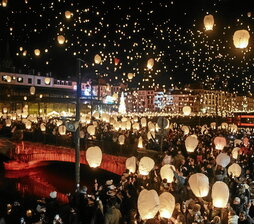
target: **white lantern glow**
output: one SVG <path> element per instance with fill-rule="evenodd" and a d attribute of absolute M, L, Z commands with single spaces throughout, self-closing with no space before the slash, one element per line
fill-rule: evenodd
<path fill-rule="evenodd" d="M 184 125 L 184 127 L 183 125 L 181 129 L 184 133 L 184 135 L 188 135 L 189 133 L 189 128 L 188 127 Z"/>
<path fill-rule="evenodd" d="M 96 64 L 100 64 L 101 62 L 101 56 L 98 54 L 97 53 L 94 57 L 94 61 Z"/>
<path fill-rule="evenodd" d="M 95 134 L 95 126 L 94 125 L 90 125 L 87 127 L 87 131 L 89 135 L 94 136 Z"/>
<path fill-rule="evenodd" d="M 10 127 L 12 123 L 11 120 L 12 119 L 6 119 L 5 122 L 6 127 Z"/>
<path fill-rule="evenodd" d="M 30 93 L 31 95 L 35 95 L 35 92 L 36 90 L 34 86 L 30 87 Z"/>
<path fill-rule="evenodd" d="M 128 169 L 131 173 L 135 173 L 136 169 L 137 160 L 136 157 L 132 156 L 133 157 L 128 158 L 125 163 L 126 165 L 126 169 Z"/>
<path fill-rule="evenodd" d="M 146 127 L 147 125 L 147 123 L 146 118 L 141 118 L 141 125 L 142 127 Z"/>
<path fill-rule="evenodd" d="M 233 159 L 237 159 L 238 157 L 240 148 L 239 147 L 235 147 L 232 151 L 231 153 L 233 158 Z"/>
<path fill-rule="evenodd" d="M 183 113 L 185 116 L 189 116 L 191 113 L 191 107 L 189 106 L 184 106 L 182 109 Z"/>
<path fill-rule="evenodd" d="M 159 197 L 160 201 L 160 210 L 159 208 L 160 215 L 161 217 L 169 219 L 172 215 L 175 207 L 175 199 L 173 195 L 171 193 L 167 192 L 163 192 Z"/>
<path fill-rule="evenodd" d="M 210 15 L 206 15 L 204 18 L 204 22 L 203 20 L 205 28 L 207 31 L 212 30 L 213 30 L 214 23 L 214 19 L 213 15 L 209 14 Z"/>
<path fill-rule="evenodd" d="M 217 138 L 216 136 L 214 140 L 215 148 L 215 149 L 219 150 L 223 150 L 223 149 L 226 145 L 226 139 L 223 137 L 217 136 Z"/>
<path fill-rule="evenodd" d="M 247 30 L 239 30 L 235 31 L 235 32 L 233 36 L 233 41 L 236 48 L 238 48 L 242 49 L 247 47 L 249 43 L 250 34 L 249 33 Z"/>
<path fill-rule="evenodd" d="M 154 65 L 154 60 L 155 59 L 151 58 L 147 61 L 147 67 L 148 69 L 152 69 Z"/>
<path fill-rule="evenodd" d="M 192 191 L 196 197 L 204 197 L 208 195 L 209 189 L 209 180 L 207 176 L 201 173 L 196 173 L 191 175 L 188 182 Z"/>
<path fill-rule="evenodd" d="M 58 127 L 58 131 L 60 135 L 65 135 L 66 133 L 66 129 L 65 125 L 61 125 Z"/>
<path fill-rule="evenodd" d="M 236 163 L 234 163 L 228 167 L 228 175 L 234 177 L 240 177 L 241 173 L 242 170 L 240 165 Z"/>
<path fill-rule="evenodd" d="M 225 153 L 220 153 L 216 158 L 216 163 L 224 168 L 230 163 L 230 157 Z"/>
<path fill-rule="evenodd" d="M 40 50 L 39 49 L 35 49 L 34 52 L 35 56 L 40 56 Z"/>
<path fill-rule="evenodd" d="M 141 191 L 138 197 L 138 211 L 140 215 L 142 220 L 151 219 L 156 215 L 159 210 L 160 206 L 160 202 L 159 197 L 156 191 L 155 190 L 151 190 L 149 191 L 145 189 Z"/>
<path fill-rule="evenodd" d="M 5 106 L 3 109 L 3 113 L 5 113 L 5 115 L 8 111 L 8 110 Z"/>
<path fill-rule="evenodd" d="M 60 45 L 64 44 L 65 40 L 65 37 L 63 35 L 59 35 L 57 38 L 57 40 Z"/>
<path fill-rule="evenodd" d="M 40 130 L 43 132 L 47 131 L 46 130 L 46 125 L 43 123 L 41 123 L 40 126 Z"/>
<path fill-rule="evenodd" d="M 138 140 L 138 148 L 143 148 L 143 140 L 141 136 L 140 136 Z"/>
<path fill-rule="evenodd" d="M 27 129 L 31 129 L 32 123 L 31 121 L 27 120 L 25 123 L 26 130 Z"/>
<path fill-rule="evenodd" d="M 171 165 L 167 164 L 163 166 L 162 166 L 160 170 L 160 173 L 162 180 L 165 179 L 167 179 L 167 183 L 172 183 L 174 179 L 174 173 L 172 169 Z"/>
<path fill-rule="evenodd" d="M 229 190 L 227 184 L 221 181 L 216 181 L 213 186 L 212 189 L 212 198 L 213 206 L 217 207 L 218 208 L 223 208 L 227 207 L 227 205 L 229 197 Z"/>
<path fill-rule="evenodd" d="M 49 77 L 45 77 L 44 80 L 45 84 L 48 85 L 49 85 L 51 80 L 50 79 Z"/>
<path fill-rule="evenodd" d="M 185 141 L 185 145 L 187 152 L 194 152 L 196 148 L 198 145 L 198 139 L 196 137 L 192 136 L 188 136 Z"/>
<path fill-rule="evenodd" d="M 86 159 L 90 167 L 91 167 L 95 168 L 100 166 L 102 159 L 102 153 L 101 149 L 97 146 L 93 147 L 89 147 L 86 152 Z"/>
<path fill-rule="evenodd" d="M 148 175 L 150 171 L 154 168 L 155 163 L 154 160 L 148 157 L 142 157 L 139 163 L 139 173 L 142 175 Z"/>
<path fill-rule="evenodd" d="M 124 135 L 120 135 L 118 138 L 119 144 L 122 145 L 124 144 L 125 140 L 125 136 Z"/>
<path fill-rule="evenodd" d="M 69 11 L 65 11 L 65 17 L 66 19 L 70 19 L 72 15 L 73 14 Z"/>

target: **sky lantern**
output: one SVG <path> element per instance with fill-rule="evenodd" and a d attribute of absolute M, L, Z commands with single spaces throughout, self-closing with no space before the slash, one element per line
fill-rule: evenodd
<path fill-rule="evenodd" d="M 10 127 L 12 123 L 10 119 L 6 119 L 5 122 L 6 127 Z"/>
<path fill-rule="evenodd" d="M 206 197 L 208 195 L 209 189 L 209 180 L 207 176 L 201 173 L 194 173 L 196 174 L 192 174 L 189 179 L 188 182 L 192 191 L 196 197 Z"/>
<path fill-rule="evenodd" d="M 50 84 L 51 79 L 49 77 L 45 77 L 44 80 L 45 84 L 48 85 Z"/>
<path fill-rule="evenodd" d="M 147 134 L 147 136 L 148 140 L 153 139 L 155 139 L 155 132 L 153 131 L 149 131 Z"/>
<path fill-rule="evenodd" d="M 126 167 L 126 169 L 128 169 L 131 173 L 135 173 L 136 170 L 137 158 L 133 156 L 129 158 L 128 158 L 125 163 Z"/>
<path fill-rule="evenodd" d="M 120 59 L 116 58 L 114 58 L 114 59 L 114 63 L 116 67 L 118 65 L 120 61 Z"/>
<path fill-rule="evenodd" d="M 224 122 L 221 124 L 221 128 L 224 129 L 228 129 L 229 126 L 228 123 Z"/>
<path fill-rule="evenodd" d="M 189 116 L 191 113 L 191 107 L 189 106 L 184 106 L 182 109 L 183 113 L 185 116 Z"/>
<path fill-rule="evenodd" d="M 184 135 L 188 135 L 189 133 L 189 128 L 187 126 L 183 125 L 181 128 L 181 129 L 184 133 Z"/>
<path fill-rule="evenodd" d="M 211 129 L 216 129 L 216 122 L 213 122 L 211 123 L 210 124 Z"/>
<path fill-rule="evenodd" d="M 92 136 L 95 135 L 95 126 L 93 125 L 89 125 L 87 128 L 87 130 L 88 134 Z"/>
<path fill-rule="evenodd" d="M 154 65 L 154 60 L 155 59 L 151 58 L 147 61 L 147 67 L 148 69 L 152 69 Z"/>
<path fill-rule="evenodd" d="M 100 166 L 102 159 L 102 153 L 101 149 L 97 146 L 93 147 L 89 147 L 86 152 L 86 159 L 90 167 L 95 168 Z"/>
<path fill-rule="evenodd" d="M 128 73 L 128 75 L 127 75 L 129 80 L 132 80 L 134 76 L 134 74 L 132 73 Z"/>
<path fill-rule="evenodd" d="M 8 1 L 9 0 L 2 0 L 2 7 L 7 7 Z"/>
<path fill-rule="evenodd" d="M 215 148 L 215 149 L 219 150 L 223 150 L 223 149 L 226 145 L 226 139 L 223 137 L 217 136 L 217 138 L 216 136 L 214 140 Z"/>
<path fill-rule="evenodd" d="M 240 148 L 239 147 L 235 147 L 232 151 L 231 153 L 233 158 L 233 159 L 237 159 L 238 157 Z"/>
<path fill-rule="evenodd" d="M 35 56 L 40 56 L 40 50 L 39 49 L 35 49 L 34 52 Z"/>
<path fill-rule="evenodd" d="M 12 79 L 11 76 L 6 76 L 6 80 L 9 84 L 10 83 Z"/>
<path fill-rule="evenodd" d="M 160 201 L 160 210 L 159 208 L 160 216 L 168 219 L 171 218 L 173 212 L 175 207 L 175 198 L 171 193 L 167 192 L 163 192 L 159 197 Z"/>
<path fill-rule="evenodd" d="M 3 113 L 7 113 L 8 111 L 7 107 L 4 107 L 3 109 Z"/>
<path fill-rule="evenodd" d="M 234 177 L 240 177 L 241 173 L 242 170 L 240 165 L 236 163 L 234 163 L 228 167 L 228 175 Z"/>
<path fill-rule="evenodd" d="M 252 14 L 251 12 L 248 12 L 247 15 L 249 18 L 253 15 Z"/>
<path fill-rule="evenodd" d="M 212 198 L 213 206 L 219 208 L 223 208 L 227 207 L 227 205 L 229 197 L 229 190 L 227 184 L 221 181 L 217 181 L 213 184 L 212 189 Z"/>
<path fill-rule="evenodd" d="M 46 130 L 46 125 L 43 123 L 41 123 L 40 126 L 40 130 L 43 132 L 47 131 Z"/>
<path fill-rule="evenodd" d="M 153 168 L 155 164 L 154 160 L 148 157 L 142 157 L 139 163 L 139 173 L 142 175 L 148 175 L 149 173 Z"/>
<path fill-rule="evenodd" d="M 150 122 L 148 122 L 148 129 L 151 131 L 155 131 L 156 128 L 155 127 L 154 123 Z"/>
<path fill-rule="evenodd" d="M 60 45 L 64 44 L 65 40 L 65 37 L 63 35 L 59 35 L 57 38 L 57 40 Z"/>
<path fill-rule="evenodd" d="M 58 127 L 58 131 L 60 135 L 65 135 L 66 133 L 66 129 L 65 125 L 61 125 Z"/>
<path fill-rule="evenodd" d="M 120 135 L 118 138 L 119 144 L 122 145 L 124 144 L 125 140 L 125 136 L 124 135 Z"/>
<path fill-rule="evenodd" d="M 26 130 L 27 129 L 31 129 L 32 123 L 31 121 L 27 120 L 25 123 Z"/>
<path fill-rule="evenodd" d="M 140 136 L 138 140 L 138 148 L 143 148 L 143 140 L 141 136 Z"/>
<path fill-rule="evenodd" d="M 185 145 L 187 152 L 194 152 L 196 148 L 198 145 L 198 139 L 196 137 L 192 136 L 188 136 L 185 141 Z"/>
<path fill-rule="evenodd" d="M 206 15 L 204 18 L 204 24 L 206 31 L 214 30 L 213 29 L 214 23 L 214 19 L 213 15 L 209 14 L 210 15 Z"/>
<path fill-rule="evenodd" d="M 144 118 L 141 118 L 141 125 L 142 127 L 146 127 L 147 126 L 147 122 L 146 118 L 142 117 Z"/>
<path fill-rule="evenodd" d="M 66 19 L 70 19 L 72 15 L 73 14 L 69 11 L 65 11 L 65 17 Z"/>
<path fill-rule="evenodd" d="M 142 220 L 152 219 L 156 215 L 160 208 L 160 200 L 158 195 L 156 191 L 154 190 L 147 190 L 145 189 L 141 191 L 138 197 L 138 211 L 140 215 Z"/>
<path fill-rule="evenodd" d="M 36 90 L 34 86 L 30 87 L 30 93 L 31 95 L 35 95 L 35 92 Z"/>
<path fill-rule="evenodd" d="M 235 31 L 235 32 L 233 36 L 233 42 L 236 48 L 238 48 L 242 49 L 247 47 L 249 43 L 250 34 L 249 33 L 247 30 L 239 30 Z"/>
<path fill-rule="evenodd" d="M 97 53 L 94 57 L 94 61 L 96 64 L 100 64 L 102 60 L 100 55 L 98 54 Z"/>
<path fill-rule="evenodd" d="M 220 153 L 216 158 L 216 163 L 224 168 L 230 163 L 230 157 L 225 153 Z"/>
<path fill-rule="evenodd" d="M 162 180 L 165 179 L 167 179 L 167 183 L 172 183 L 174 179 L 174 173 L 172 169 L 172 166 L 168 164 L 167 164 L 163 166 L 162 166 L 160 170 L 160 173 Z"/>

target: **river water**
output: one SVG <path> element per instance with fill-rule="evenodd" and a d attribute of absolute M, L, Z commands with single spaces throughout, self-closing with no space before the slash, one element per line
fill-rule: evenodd
<path fill-rule="evenodd" d="M 55 162 L 48 162 L 44 166 L 28 170 L 15 172 L 13 171 L 5 171 L 2 166 L 1 166 L 0 171 L 0 203 L 2 204 L 11 203 L 15 201 L 19 201 L 26 207 L 32 206 L 37 199 L 41 199 L 43 197 L 49 197 L 49 193 L 53 191 L 58 191 L 57 197 L 59 202 L 63 203 L 67 202 L 67 193 L 73 193 L 75 189 L 75 163 Z M 96 177 L 99 183 L 99 184 L 103 184 L 109 179 L 113 179 L 115 183 L 121 178 L 117 175 L 97 168 L 95 169 L 89 167 L 85 165 L 81 165 L 81 186 L 85 185 L 88 187 L 88 191 L 91 191 Z M 1 159 L 0 164 L 2 165 L 3 159 Z"/>

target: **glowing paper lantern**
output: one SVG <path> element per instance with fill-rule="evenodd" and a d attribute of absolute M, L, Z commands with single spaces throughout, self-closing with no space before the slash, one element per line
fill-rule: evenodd
<path fill-rule="evenodd" d="M 139 173 L 142 175 L 148 175 L 149 173 L 153 168 L 155 164 L 154 160 L 148 157 L 142 157 L 139 163 Z"/>
<path fill-rule="evenodd" d="M 141 191 L 138 198 L 138 211 L 140 215 L 142 220 L 151 219 L 156 215 L 159 210 L 160 206 L 160 202 L 159 197 L 156 191 L 155 190 L 151 190 L 149 191 L 145 189 Z"/>
<path fill-rule="evenodd" d="M 132 125 L 133 129 L 133 130 L 137 130 L 137 132 L 140 128 L 140 127 L 139 123 L 135 123 Z"/>
<path fill-rule="evenodd" d="M 138 142 L 138 148 L 143 148 L 143 140 L 141 136 L 140 135 Z"/>
<path fill-rule="evenodd" d="M 240 148 L 239 147 L 235 147 L 232 151 L 231 153 L 233 158 L 236 159 L 238 158 Z"/>
<path fill-rule="evenodd" d="M 184 133 L 184 135 L 188 135 L 189 133 L 189 128 L 188 127 L 184 125 L 184 127 L 183 125 L 181 129 Z"/>
<path fill-rule="evenodd" d="M 72 15 L 73 14 L 69 11 L 65 11 L 65 17 L 66 19 L 70 19 Z"/>
<path fill-rule="evenodd" d="M 209 14 L 208 16 L 207 14 L 204 18 L 204 24 L 205 28 L 207 31 L 212 30 L 213 30 L 214 23 L 214 19 L 213 15 Z"/>
<path fill-rule="evenodd" d="M 224 129 L 228 129 L 229 125 L 225 122 L 224 121 L 221 125 L 221 128 Z"/>
<path fill-rule="evenodd" d="M 153 131 L 149 131 L 147 134 L 147 136 L 148 140 L 153 139 L 155 139 L 155 132 Z"/>
<path fill-rule="evenodd" d="M 30 93 L 31 95 L 35 95 L 35 92 L 36 90 L 34 86 L 30 87 Z"/>
<path fill-rule="evenodd" d="M 171 193 L 167 192 L 163 192 L 159 197 L 160 203 L 160 210 L 159 208 L 160 216 L 168 219 L 171 218 L 173 212 L 175 207 L 175 199 L 173 195 Z"/>
<path fill-rule="evenodd" d="M 52 80 L 48 77 L 45 77 L 44 81 L 46 85 L 49 85 L 51 81 Z"/>
<path fill-rule="evenodd" d="M 249 33 L 247 30 L 239 30 L 235 31 L 235 32 L 233 36 L 233 41 L 236 48 L 238 48 L 242 49 L 247 47 L 249 43 L 250 34 Z"/>
<path fill-rule="evenodd" d="M 34 52 L 35 56 L 40 56 L 40 50 L 39 49 L 35 49 Z"/>
<path fill-rule="evenodd" d="M 185 145 L 187 152 L 194 152 L 196 148 L 198 145 L 198 141 L 197 137 L 192 136 L 188 136 L 185 141 Z"/>
<path fill-rule="evenodd" d="M 148 69 L 152 69 L 154 65 L 154 60 L 155 59 L 151 58 L 147 61 L 147 67 Z"/>
<path fill-rule="evenodd" d="M 220 153 L 216 158 L 216 163 L 224 168 L 230 163 L 230 157 L 225 153 Z"/>
<path fill-rule="evenodd" d="M 216 129 L 216 122 L 212 122 L 210 125 L 210 126 L 212 129 Z"/>
<path fill-rule="evenodd" d="M 97 53 L 94 57 L 94 61 L 96 64 L 100 64 L 101 62 L 101 56 L 98 54 Z"/>
<path fill-rule="evenodd" d="M 3 113 L 7 113 L 8 111 L 8 110 L 5 106 L 3 109 Z"/>
<path fill-rule="evenodd" d="M 184 106 L 182 109 L 183 113 L 185 116 L 189 116 L 191 113 L 191 107 L 189 106 Z"/>
<path fill-rule="evenodd" d="M 155 126 L 152 122 L 148 122 L 148 129 L 151 131 L 155 131 Z"/>
<path fill-rule="evenodd" d="M 6 127 L 10 127 L 12 123 L 10 119 L 6 119 L 5 122 Z"/>
<path fill-rule="evenodd" d="M 212 189 L 212 198 L 213 206 L 217 207 L 218 208 L 223 208 L 227 207 L 227 205 L 229 197 L 229 190 L 227 184 L 221 181 L 216 181 L 213 186 Z"/>
<path fill-rule="evenodd" d="M 31 129 L 32 124 L 30 120 L 29 122 L 28 119 L 25 123 L 26 130 L 27 129 Z"/>
<path fill-rule="evenodd" d="M 43 123 L 41 123 L 40 126 L 40 130 L 43 132 L 47 131 L 46 130 L 46 125 Z"/>
<path fill-rule="evenodd" d="M 65 135 L 66 133 L 66 129 L 65 125 L 61 125 L 58 127 L 58 131 L 60 135 Z"/>
<path fill-rule="evenodd" d="M 96 119 L 99 119 L 100 116 L 98 111 L 96 111 L 93 113 L 93 117 Z"/>
<path fill-rule="evenodd" d="M 88 134 L 92 136 L 95 135 L 95 126 L 93 125 L 89 125 L 87 128 L 87 130 Z"/>
<path fill-rule="evenodd" d="M 6 76 L 6 80 L 9 84 L 10 83 L 12 79 L 11 76 Z"/>
<path fill-rule="evenodd" d="M 146 118 L 141 118 L 141 125 L 142 127 L 146 127 L 147 125 L 147 123 Z"/>
<path fill-rule="evenodd" d="M 128 158 L 125 163 L 126 165 L 126 169 L 128 169 L 131 173 L 135 173 L 136 169 L 137 160 L 136 157 L 132 156 L 133 157 Z"/>
<path fill-rule="evenodd" d="M 61 120 L 57 120 L 56 122 L 56 126 L 58 126 L 58 127 L 63 124 L 63 121 Z"/>
<path fill-rule="evenodd" d="M 201 173 L 196 173 L 191 175 L 188 182 L 192 191 L 196 197 L 204 197 L 208 195 L 209 189 L 209 180 L 207 176 Z"/>
<path fill-rule="evenodd" d="M 93 147 L 89 147 L 86 152 L 86 159 L 90 167 L 91 167 L 95 168 L 100 166 L 102 159 L 102 153 L 101 149 L 97 146 Z"/>
<path fill-rule="evenodd" d="M 172 169 L 171 165 L 167 164 L 163 166 L 162 166 L 160 170 L 160 173 L 162 180 L 165 179 L 167 179 L 167 183 L 172 183 L 174 179 L 174 173 Z"/>
<path fill-rule="evenodd" d="M 9 0 L 2 0 L 2 7 L 7 7 L 8 1 Z"/>
<path fill-rule="evenodd" d="M 236 163 L 234 163 L 228 167 L 228 175 L 234 177 L 240 177 L 242 169 L 241 170 L 241 166 Z"/>
<path fill-rule="evenodd" d="M 134 74 L 132 73 L 128 73 L 128 75 L 127 75 L 129 80 L 132 80 L 134 76 Z"/>
<path fill-rule="evenodd" d="M 62 43 L 63 45 L 65 41 L 65 37 L 63 35 L 59 35 L 57 38 L 58 43 L 62 45 Z"/>
<path fill-rule="evenodd" d="M 226 139 L 223 137 L 221 137 L 217 136 L 217 138 L 216 136 L 214 140 L 215 148 L 215 149 L 219 150 L 223 150 L 223 149 L 226 145 Z"/>
<path fill-rule="evenodd" d="M 125 140 L 125 136 L 124 135 L 120 135 L 118 138 L 119 144 L 122 145 L 124 144 Z"/>

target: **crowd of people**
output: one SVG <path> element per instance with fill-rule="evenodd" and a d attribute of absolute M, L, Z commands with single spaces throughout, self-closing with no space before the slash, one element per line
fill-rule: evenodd
<path fill-rule="evenodd" d="M 127 170 L 122 174 L 120 182 L 116 182 L 113 180 L 107 180 L 104 184 L 95 179 L 93 189 L 88 190 L 86 186 L 69 195 L 69 203 L 65 205 L 60 205 L 57 200 L 57 192 L 51 192 L 48 198 L 44 198 L 38 202 L 36 207 L 28 209 L 23 208 L 17 201 L 7 205 L 2 209 L 0 223 L 68 223 L 78 224 L 83 223 L 92 224 L 99 223 L 111 224 L 124 223 L 129 224 L 140 223 L 155 224 L 159 223 L 184 224 L 252 224 L 254 216 L 254 160 L 252 131 L 245 129 L 234 133 L 227 129 L 214 129 L 208 128 L 201 130 L 201 126 L 196 126 L 190 129 L 189 135 L 195 134 L 198 137 L 199 143 L 194 153 L 187 153 L 185 146 L 185 141 L 186 137 L 180 125 L 175 125 L 165 135 L 163 141 L 163 152 L 154 154 L 155 166 L 148 176 L 140 175 L 137 170 L 134 174 Z M 175 198 L 175 208 L 171 218 L 167 219 L 160 217 L 159 212 L 153 219 L 143 220 L 138 211 L 137 201 L 140 193 L 143 189 L 154 189 L 159 194 L 166 192 L 170 192 Z M 196 197 L 189 186 L 188 179 L 193 173 L 204 173 L 209 179 L 210 188 L 217 181 L 222 181 L 228 185 L 230 193 L 228 203 L 225 208 L 217 208 L 213 205 L 211 195 L 211 189 L 206 197 L 200 198 Z M 216 163 L 216 156 L 223 151 L 230 156 L 231 160 L 230 164 L 235 163 L 239 164 L 242 168 L 241 177 L 235 177 L 228 175 L 227 168 L 221 166 Z M 164 164 L 169 164 L 175 166 L 174 175 L 174 182 L 168 183 L 166 179 L 162 179 L 160 175 L 160 169 Z M 213 139 L 218 136 L 224 136 L 227 140 L 227 144 L 223 150 L 216 150 Z M 134 141 L 140 136 L 144 136 L 145 140 L 146 131 L 141 129 L 138 132 L 132 133 L 126 131 L 120 132 L 126 135 L 133 136 Z M 146 141 L 146 145 L 152 144 L 155 149 L 160 152 L 160 144 L 157 144 L 152 138 L 152 142 Z M 233 158 L 232 151 L 235 147 L 239 147 L 237 158 Z M 243 139 L 244 137 L 249 140 L 244 142 L 234 141 L 236 139 Z M 102 124 L 103 130 L 108 130 Z M 112 138 L 118 134 L 114 133 Z M 139 157 L 142 155 L 135 154 Z M 103 136 L 110 135 L 108 133 Z"/>

